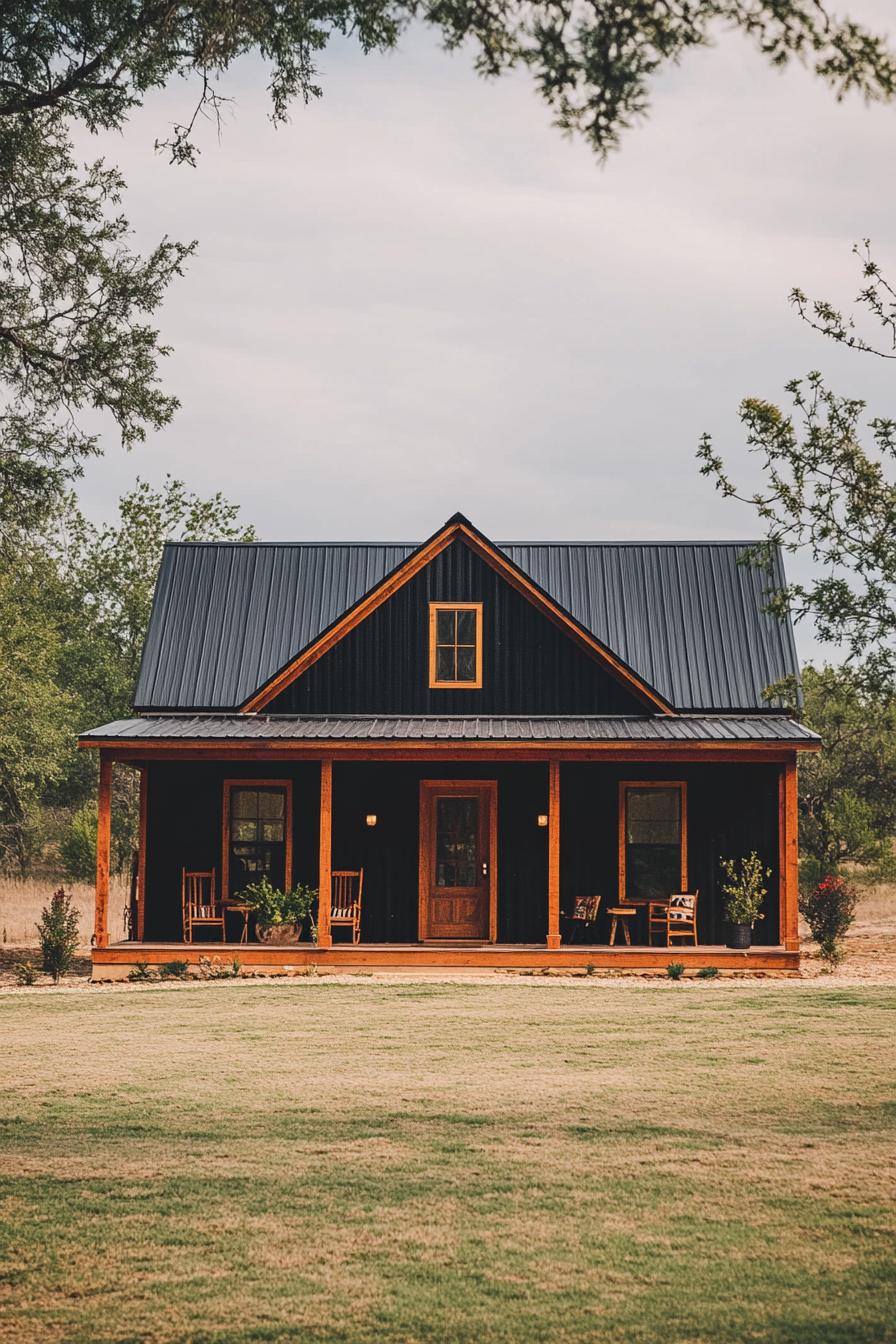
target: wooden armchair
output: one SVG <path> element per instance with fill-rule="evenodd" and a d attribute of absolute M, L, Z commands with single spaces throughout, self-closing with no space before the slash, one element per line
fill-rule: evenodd
<path fill-rule="evenodd" d="M 192 871 L 182 868 L 182 905 L 184 942 L 193 942 L 193 928 L 199 926 L 221 928 L 221 942 L 225 941 L 225 923 L 223 902 L 216 900 L 215 869 L 207 871 Z"/>
<path fill-rule="evenodd" d="M 675 939 L 692 941 L 693 945 L 697 947 L 697 913 L 699 890 L 692 893 L 677 893 L 663 901 L 650 901 L 648 908 L 648 943 L 652 945 L 654 932 L 660 932 L 665 938 L 665 946 L 672 946 Z"/>
<path fill-rule="evenodd" d="M 361 907 L 364 870 L 348 870 L 332 871 L 332 891 L 330 921 L 331 929 L 339 926 L 352 928 L 352 944 L 358 944 L 360 940 Z"/>

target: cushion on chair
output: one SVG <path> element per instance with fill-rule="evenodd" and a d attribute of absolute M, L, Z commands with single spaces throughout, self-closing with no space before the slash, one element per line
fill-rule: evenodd
<path fill-rule="evenodd" d="M 695 899 L 693 895 L 680 895 L 670 897 L 668 915 L 669 920 L 686 921 L 693 918 Z"/>
<path fill-rule="evenodd" d="M 335 907 L 331 909 L 331 919 L 350 919 L 354 918 L 355 912 L 354 906 L 346 907 Z"/>

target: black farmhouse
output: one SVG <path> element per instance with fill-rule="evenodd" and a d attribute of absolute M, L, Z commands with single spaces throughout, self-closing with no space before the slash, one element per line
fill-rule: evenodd
<path fill-rule="evenodd" d="M 261 971 L 316 965 L 665 966 L 673 955 L 687 964 L 792 971 L 798 967 L 796 755 L 820 745 L 766 690 L 798 671 L 791 625 L 768 612 L 769 592 L 785 582 L 779 556 L 768 571 L 743 562 L 744 543 L 494 543 L 458 514 L 422 545 L 182 543 L 164 549 L 132 718 L 86 732 L 80 744 L 101 754 L 94 973 L 120 977 L 133 965 L 219 954 Z M 140 769 L 140 840 L 128 937 L 109 941 L 110 778 L 117 760 Z M 749 950 L 731 950 L 723 911 L 721 860 L 757 853 L 772 874 Z M 320 892 L 311 926 L 275 942 L 241 894 L 263 878 L 280 891 L 302 883 Z"/>

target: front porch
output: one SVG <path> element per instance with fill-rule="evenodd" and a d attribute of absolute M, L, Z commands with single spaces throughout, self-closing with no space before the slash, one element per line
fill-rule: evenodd
<path fill-rule="evenodd" d="M 152 966 L 213 956 L 259 973 L 358 968 L 620 969 L 663 970 L 673 959 L 690 968 L 794 973 L 798 968 L 796 852 L 796 753 L 793 747 L 751 742 L 728 745 L 543 743 L 462 745 L 415 741 L 362 747 L 352 742 L 306 745 L 288 744 L 101 744 L 97 893 L 94 965 L 98 978 L 123 978 L 138 961 Z M 252 923 L 243 942 L 239 918 L 229 909 L 223 930 L 196 930 L 194 942 L 184 941 L 181 901 L 182 869 L 215 871 L 218 895 L 232 901 L 246 883 L 263 874 L 278 886 L 299 882 L 320 888 L 316 939 L 278 946 L 257 941 Z M 119 760 L 140 769 L 140 843 L 131 940 L 109 944 L 107 911 L 112 767 Z M 771 871 L 763 913 L 748 951 L 727 948 L 719 859 L 754 851 Z M 696 946 L 647 936 L 648 900 L 699 891 Z M 351 930 L 330 928 L 331 873 L 346 869 L 365 872 L 359 943 L 351 945 Z M 579 897 L 601 896 L 597 919 L 584 927 L 572 919 Z M 631 941 L 610 946 L 611 914 L 623 902 Z"/>

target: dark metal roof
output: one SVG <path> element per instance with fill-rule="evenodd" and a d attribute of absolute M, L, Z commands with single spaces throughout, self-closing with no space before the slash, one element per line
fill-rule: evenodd
<path fill-rule="evenodd" d="M 762 694 L 766 686 L 799 671 L 791 627 L 765 612 L 768 591 L 784 585 L 783 566 L 776 555 L 773 574 L 737 562 L 746 543 L 508 543 L 498 547 L 584 627 L 680 711 L 768 710 Z M 139 710 L 231 710 L 241 705 L 413 552 L 414 546 L 394 544 L 177 543 L 165 547 L 135 700 Z"/>
<path fill-rule="evenodd" d="M 81 742 L 96 740 L 142 741 L 175 740 L 182 742 L 202 740 L 357 741 L 481 741 L 708 742 L 819 743 L 819 736 L 795 721 L 779 715 L 736 717 L 655 716 L 649 717 L 423 717 L 309 717 L 233 714 L 229 715 L 149 716 L 117 721 L 82 734 Z"/>

